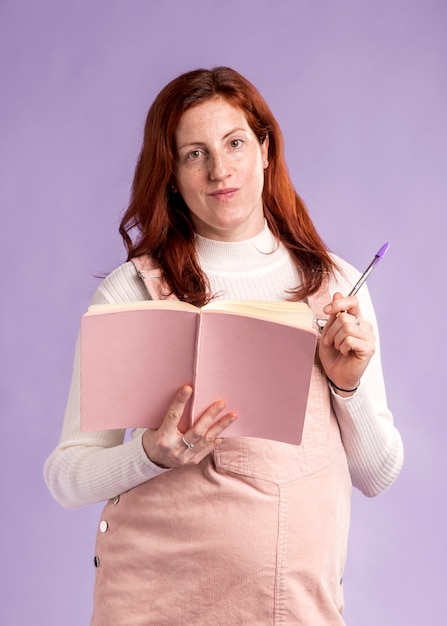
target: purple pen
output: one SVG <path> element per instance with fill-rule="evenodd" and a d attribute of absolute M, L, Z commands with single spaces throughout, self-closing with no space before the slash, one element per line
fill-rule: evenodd
<path fill-rule="evenodd" d="M 376 267 L 383 257 L 388 249 L 390 244 L 386 242 L 379 250 L 376 254 L 373 260 L 362 275 L 349 294 L 349 296 L 354 296 L 366 280 L 374 268 Z"/>
<path fill-rule="evenodd" d="M 374 268 L 376 267 L 383 257 L 388 249 L 390 244 L 386 242 L 379 250 L 376 254 L 373 260 L 362 275 L 351 291 L 348 295 L 352 296 L 356 295 L 360 288 L 366 280 Z M 324 325 L 327 321 L 316 318 L 314 319 L 318 325 L 321 333 L 322 332 Z M 339 311 L 335 317 L 338 318 L 342 313 L 347 311 Z"/>

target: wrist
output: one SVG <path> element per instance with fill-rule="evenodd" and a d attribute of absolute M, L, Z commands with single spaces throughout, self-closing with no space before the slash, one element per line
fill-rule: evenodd
<path fill-rule="evenodd" d="M 353 395 L 358 389 L 360 385 L 360 379 L 356 386 L 352 388 L 347 388 L 338 386 L 338 385 L 331 380 L 332 379 L 327 378 L 329 384 L 333 390 L 336 394 L 342 397 L 349 397 Z"/>
<path fill-rule="evenodd" d="M 151 433 L 149 432 L 153 429 L 146 429 L 143 433 L 141 440 L 141 444 L 144 452 L 148 460 L 154 465 L 162 469 L 171 469 L 171 468 L 162 464 L 157 461 L 155 461 L 152 455 L 149 451 L 150 445 L 149 438 Z"/>

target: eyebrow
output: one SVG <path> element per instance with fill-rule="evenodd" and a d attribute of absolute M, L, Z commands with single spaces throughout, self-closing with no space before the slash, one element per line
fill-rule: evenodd
<path fill-rule="evenodd" d="M 204 142 L 198 141 L 192 141 L 177 147 L 178 151 L 191 146 L 204 146 L 205 144 Z M 222 138 L 224 140 L 226 139 L 233 134 L 239 132 L 243 132 L 247 133 L 249 131 L 245 128 L 240 127 L 236 127 L 224 135 Z"/>

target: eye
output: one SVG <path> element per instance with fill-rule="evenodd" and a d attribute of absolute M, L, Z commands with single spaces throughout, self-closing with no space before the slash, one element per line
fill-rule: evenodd
<path fill-rule="evenodd" d="M 196 150 L 193 150 L 186 155 L 186 158 L 189 160 L 194 160 L 198 159 L 202 155 L 202 151 L 198 149 L 194 149 Z"/>
<path fill-rule="evenodd" d="M 230 142 L 230 146 L 233 148 L 238 148 L 242 146 L 243 142 L 243 140 L 239 139 L 232 139 Z"/>

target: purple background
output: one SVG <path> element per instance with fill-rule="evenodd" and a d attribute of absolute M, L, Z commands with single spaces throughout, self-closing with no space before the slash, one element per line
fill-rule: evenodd
<path fill-rule="evenodd" d="M 362 269 L 385 240 L 393 243 L 384 262 L 369 281 L 381 327 L 382 350 L 390 404 L 406 445 L 406 465 L 396 485 L 375 500 L 354 494 L 350 550 L 346 576 L 346 620 L 352 626 L 412 626 L 444 624 L 447 610 L 445 584 L 446 538 L 445 495 L 447 419 L 445 404 L 445 274 L 441 268 L 445 258 L 447 164 L 446 5 L 444 0 L 301 1 L 297 0 L 154 0 L 2 1 L 0 5 L 1 122 L 0 143 L 2 232 L 1 381 L 2 421 L 1 479 L 2 519 L 0 623 L 5 626 L 80 626 L 89 623 L 93 577 L 92 554 L 100 505 L 66 512 L 49 497 L 42 476 L 42 465 L 59 437 L 71 371 L 73 346 L 80 317 L 98 280 L 94 276 L 108 272 L 125 259 L 116 228 L 127 199 L 147 108 L 160 88 L 178 73 L 200 66 L 231 65 L 246 75 L 265 95 L 284 130 L 290 172 L 329 247 Z"/>

